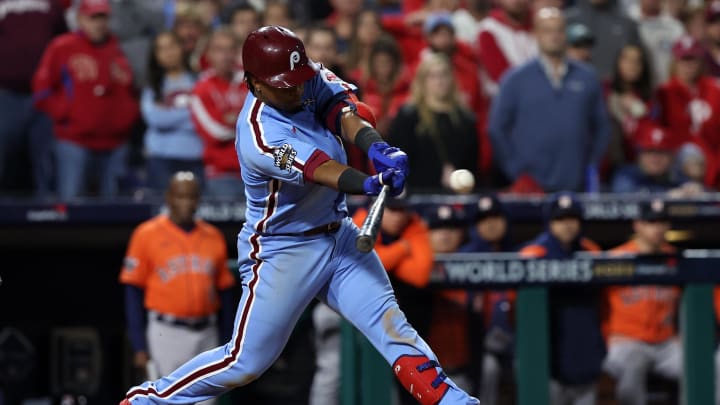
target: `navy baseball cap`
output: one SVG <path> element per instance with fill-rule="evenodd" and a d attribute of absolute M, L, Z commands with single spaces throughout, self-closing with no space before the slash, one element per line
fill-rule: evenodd
<path fill-rule="evenodd" d="M 567 218 L 569 217 L 581 219 L 583 212 L 582 204 L 573 193 L 567 192 L 561 192 L 552 196 L 546 207 L 546 220 L 552 220 L 562 218 Z"/>
<path fill-rule="evenodd" d="M 570 46 L 585 46 L 592 47 L 595 43 L 595 38 L 592 32 L 585 24 L 579 23 L 569 24 L 566 31 L 567 41 Z"/>
<path fill-rule="evenodd" d="M 430 229 L 443 228 L 465 228 L 469 223 L 470 219 L 464 206 L 458 205 L 443 204 L 437 206 L 431 207 L 424 216 Z"/>
<path fill-rule="evenodd" d="M 661 198 L 656 198 L 649 201 L 645 201 L 640 204 L 639 218 L 641 221 L 656 222 L 664 222 L 671 221 L 666 202 Z"/>
<path fill-rule="evenodd" d="M 482 194 L 478 200 L 477 205 L 477 211 L 474 218 L 476 222 L 484 219 L 489 217 L 498 216 L 505 216 L 506 214 L 504 208 L 502 204 L 495 194 Z"/>
<path fill-rule="evenodd" d="M 424 34 L 429 34 L 433 32 L 438 28 L 444 25 L 454 31 L 454 27 L 450 13 L 444 12 L 440 12 L 438 13 L 434 13 L 428 16 L 425 21 L 423 28 Z"/>

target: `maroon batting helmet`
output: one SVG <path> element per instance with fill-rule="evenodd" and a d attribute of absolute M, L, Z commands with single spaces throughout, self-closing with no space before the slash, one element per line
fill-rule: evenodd
<path fill-rule="evenodd" d="M 251 74 L 254 78 L 263 82 L 272 87 L 279 88 L 288 88 L 298 86 L 315 75 L 318 68 L 315 63 L 309 60 L 306 55 L 303 43 L 291 30 L 278 26 L 264 26 L 250 33 L 244 43 L 242 51 L 243 66 L 246 72 Z"/>

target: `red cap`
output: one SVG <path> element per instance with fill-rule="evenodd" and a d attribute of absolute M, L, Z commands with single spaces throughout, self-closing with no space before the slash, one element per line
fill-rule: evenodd
<path fill-rule="evenodd" d="M 672 52 L 674 57 L 678 59 L 689 58 L 702 58 L 705 54 L 705 49 L 700 42 L 693 38 L 689 36 L 685 35 L 676 41 L 672 48 Z"/>
<path fill-rule="evenodd" d="M 664 128 L 657 126 L 653 126 L 639 131 L 636 138 L 636 147 L 641 150 L 658 150 L 671 152 L 674 151 L 676 145 L 672 138 L 670 133 Z"/>
<path fill-rule="evenodd" d="M 89 16 L 99 14 L 110 14 L 111 8 L 109 0 L 81 0 L 78 9 L 78 13 Z"/>
<path fill-rule="evenodd" d="M 712 23 L 720 21 L 720 1 L 716 0 L 707 5 L 705 18 L 707 23 Z"/>

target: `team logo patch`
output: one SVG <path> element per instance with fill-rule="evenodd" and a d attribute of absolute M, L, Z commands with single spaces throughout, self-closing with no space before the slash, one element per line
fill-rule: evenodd
<path fill-rule="evenodd" d="M 69 59 L 68 64 L 70 70 L 77 81 L 92 81 L 97 79 L 99 70 L 97 62 L 93 57 L 82 53 L 72 55 Z"/>
<path fill-rule="evenodd" d="M 290 70 L 293 71 L 295 67 L 296 63 L 299 63 L 301 59 L 300 53 L 297 51 L 293 51 L 290 55 L 289 61 L 290 65 Z"/>
<path fill-rule="evenodd" d="M 664 208 L 664 203 L 662 200 L 656 199 L 651 202 L 651 207 L 652 211 L 657 212 L 662 212 Z"/>
<path fill-rule="evenodd" d="M 280 147 L 275 149 L 274 154 L 274 165 L 282 170 L 290 171 L 292 167 L 297 154 L 293 147 L 289 144 L 285 143 Z"/>
<path fill-rule="evenodd" d="M 486 211 L 491 209 L 493 204 L 492 200 L 488 197 L 484 197 L 482 198 L 481 198 L 478 204 L 481 211 Z"/>
<path fill-rule="evenodd" d="M 562 195 L 559 199 L 558 204 L 560 208 L 566 209 L 571 207 L 572 205 L 572 199 L 568 196 Z"/>

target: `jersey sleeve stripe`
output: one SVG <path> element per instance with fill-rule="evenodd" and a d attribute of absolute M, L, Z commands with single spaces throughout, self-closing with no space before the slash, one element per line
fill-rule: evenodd
<path fill-rule="evenodd" d="M 259 119 L 265 104 L 259 101 L 260 100 L 255 99 L 247 120 L 253 134 L 253 142 L 257 150 L 262 154 L 270 158 L 274 158 L 274 148 L 267 143 L 264 136 L 264 129 Z M 302 159 L 296 158 L 293 162 L 292 167 L 298 171 L 303 172 L 305 163 Z"/>
<path fill-rule="evenodd" d="M 201 101 L 197 96 L 193 96 L 191 102 L 191 108 L 194 115 L 204 131 L 211 136 L 221 141 L 227 141 L 233 139 L 235 135 L 234 129 L 229 128 L 212 118 Z"/>

